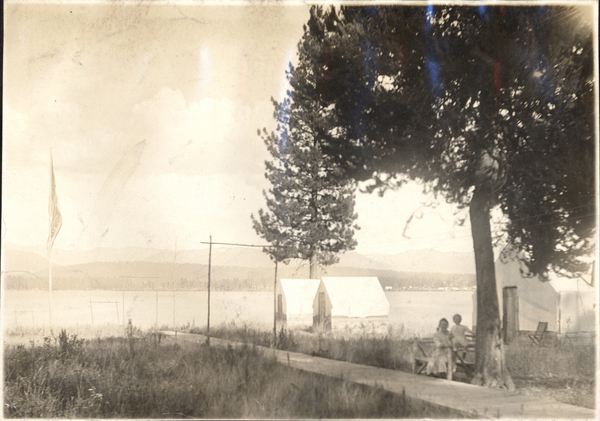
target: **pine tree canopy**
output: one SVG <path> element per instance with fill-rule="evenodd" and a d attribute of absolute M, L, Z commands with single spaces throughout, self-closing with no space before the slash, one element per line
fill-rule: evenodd
<path fill-rule="evenodd" d="M 328 130 L 322 143 L 323 151 L 341 168 L 348 179 L 370 181 L 371 190 L 399 187 L 408 180 L 419 180 L 430 191 L 462 207 L 469 207 L 476 187 L 486 183 L 490 191 L 487 198 L 489 209 L 499 208 L 503 215 L 503 226 L 500 233 L 522 260 L 531 274 L 545 273 L 549 268 L 570 276 L 587 269 L 589 262 L 582 258 L 593 251 L 596 229 L 595 190 L 596 166 L 593 62 L 594 58 L 592 30 L 584 24 L 577 7 L 558 6 L 496 7 L 431 6 L 347 7 L 325 10 L 314 7 L 306 31 L 313 38 L 312 55 L 318 69 L 314 96 L 322 102 Z"/>
<path fill-rule="evenodd" d="M 316 78 L 313 59 L 314 40 L 305 34 L 298 48 L 299 65 L 288 72 L 291 89 L 288 93 L 288 98 L 281 103 L 274 102 L 274 117 L 277 122 L 276 132 L 259 131 L 272 158 L 266 162 L 266 178 L 271 182 L 271 189 L 265 195 L 267 210 L 260 209 L 257 216 L 252 215 L 253 226 L 258 234 L 276 247 L 266 250 L 275 261 L 287 261 L 292 258 L 311 260 L 316 257 L 318 264 L 325 266 L 339 262 L 338 254 L 356 247 L 354 232 L 359 227 L 353 223 L 358 216 L 354 213 L 356 182 L 342 176 L 342 171 L 333 159 L 324 154 L 321 145 L 322 138 L 329 130 L 324 105 L 315 94 Z"/>

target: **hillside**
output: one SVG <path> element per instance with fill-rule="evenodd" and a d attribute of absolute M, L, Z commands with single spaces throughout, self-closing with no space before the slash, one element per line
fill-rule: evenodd
<path fill-rule="evenodd" d="M 34 273 L 48 267 L 48 259 L 36 253 L 6 248 L 2 250 L 2 271 L 5 272 L 21 271 Z"/>
<path fill-rule="evenodd" d="M 59 290 L 96 289 L 131 290 L 207 290 L 208 265 L 143 262 L 137 262 L 106 262 L 67 266 L 57 266 L 53 268 L 53 288 Z M 328 269 L 323 275 L 334 276 L 377 276 L 383 286 L 389 286 L 395 289 L 436 289 L 442 287 L 464 288 L 475 286 L 475 275 L 462 274 L 417 273 L 336 266 Z M 274 268 L 250 268 L 235 266 L 213 266 L 211 270 L 211 290 L 272 290 L 274 277 Z M 46 267 L 34 273 L 30 272 L 6 273 L 3 281 L 6 289 L 48 289 L 48 271 Z M 282 265 L 278 267 L 278 278 L 308 278 L 308 267 L 286 266 Z"/>
<path fill-rule="evenodd" d="M 207 288 L 208 270 L 208 250 L 186 250 L 174 252 L 152 249 L 129 248 L 120 250 L 100 249 L 92 251 L 60 252 L 61 263 L 75 262 L 70 264 L 53 264 L 53 288 L 58 289 L 174 289 L 189 289 L 202 290 Z M 422 254 L 418 251 L 411 254 L 367 256 L 352 252 L 342 255 L 339 264 L 324 269 L 321 275 L 336 276 L 377 276 L 383 285 L 399 289 L 407 288 L 472 287 L 476 283 L 473 273 L 459 272 L 461 267 L 468 267 L 468 257 L 457 253 L 441 255 L 437 251 L 429 250 Z M 225 290 L 271 290 L 274 278 L 274 263 L 259 249 L 214 247 L 212 255 L 211 288 Z M 3 257 L 3 282 L 7 289 L 46 289 L 48 280 L 48 261 L 40 254 L 28 251 L 7 249 Z M 295 260 L 286 265 L 278 264 L 278 278 L 308 278 L 309 267 L 305 262 Z M 116 259 L 85 262 L 92 258 Z"/>
<path fill-rule="evenodd" d="M 378 254 L 366 255 L 351 251 L 340 255 L 340 262 L 334 266 L 360 268 L 378 270 L 391 270 L 409 272 L 451 273 L 475 274 L 473 252 L 445 252 L 429 249 L 424 250 L 412 250 L 396 254 Z M 53 264 L 65 266 L 97 262 L 124 262 L 139 261 L 161 263 L 175 263 L 208 264 L 208 248 L 193 250 L 163 250 L 150 248 L 129 247 L 120 249 L 100 248 L 92 250 L 62 250 L 58 249 L 53 251 Z M 273 267 L 273 263 L 261 248 L 212 246 L 212 264 L 223 266 L 231 265 L 250 268 Z M 7 246 L 5 250 L 9 256 L 4 265 L 11 270 L 35 270 L 27 265 L 23 252 L 36 254 L 30 259 L 46 261 L 47 252 L 42 248 Z M 21 259 L 10 258 L 11 252 L 20 252 Z M 290 266 L 301 266 L 301 261 L 291 261 Z"/>
<path fill-rule="evenodd" d="M 374 261 L 381 262 L 382 265 L 389 265 L 390 269 L 403 271 L 414 272 L 451 273 L 457 274 L 462 273 L 475 274 L 475 262 L 473 253 L 455 252 L 446 252 L 430 249 L 424 249 L 422 250 L 411 250 L 401 253 L 392 255 L 384 254 L 376 254 L 371 256 Z"/>

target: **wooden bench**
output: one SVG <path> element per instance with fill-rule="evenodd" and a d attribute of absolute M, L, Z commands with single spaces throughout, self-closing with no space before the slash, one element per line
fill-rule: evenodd
<path fill-rule="evenodd" d="M 475 355 L 475 346 L 474 337 L 467 335 L 469 342 L 466 348 L 461 348 L 455 353 L 452 348 L 448 348 L 448 366 L 446 370 L 447 375 L 447 379 L 452 380 L 454 367 L 459 368 L 471 379 L 474 373 Z M 413 340 L 412 371 L 415 375 L 423 373 L 432 355 L 434 344 L 433 338 L 416 338 Z"/>

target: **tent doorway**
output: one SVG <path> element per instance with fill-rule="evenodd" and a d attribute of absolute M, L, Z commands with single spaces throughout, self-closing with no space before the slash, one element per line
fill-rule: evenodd
<path fill-rule="evenodd" d="M 514 341 L 518 337 L 519 327 L 519 320 L 518 297 L 517 286 L 503 287 L 503 324 L 504 342 L 508 344 Z"/>
<path fill-rule="evenodd" d="M 318 321 L 319 327 L 323 328 L 324 327 L 325 319 L 325 293 L 323 292 L 319 292 L 318 303 Z"/>

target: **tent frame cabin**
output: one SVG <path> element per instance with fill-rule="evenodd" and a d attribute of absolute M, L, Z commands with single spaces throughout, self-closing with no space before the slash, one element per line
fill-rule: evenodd
<path fill-rule="evenodd" d="M 590 273 L 573 278 L 562 277 L 553 272 L 548 273 L 548 280 L 540 280 L 540 276 L 527 276 L 522 273 L 522 263 L 516 258 L 505 257 L 501 255 L 496 259 L 495 267 L 497 290 L 502 328 L 505 343 L 511 343 L 523 334 L 528 335 L 536 332 L 540 322 L 547 322 L 546 338 L 554 338 L 565 335 L 582 336 L 595 334 L 598 315 L 597 296 L 594 285 L 595 269 L 593 264 Z M 473 297 L 473 325 L 476 325 L 476 293 Z"/>
<path fill-rule="evenodd" d="M 276 310 L 276 316 L 277 324 L 285 329 L 306 328 L 311 326 L 313 321 L 313 300 L 320 282 L 320 279 L 278 279 L 276 286 L 276 295 L 277 299 Z"/>
<path fill-rule="evenodd" d="M 320 282 L 313 303 L 313 326 L 318 330 L 322 331 L 341 332 L 346 335 L 361 334 L 386 335 L 388 330 L 389 302 L 377 277 L 323 277 Z"/>

